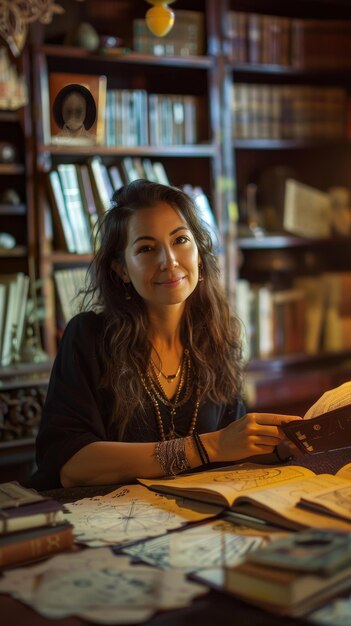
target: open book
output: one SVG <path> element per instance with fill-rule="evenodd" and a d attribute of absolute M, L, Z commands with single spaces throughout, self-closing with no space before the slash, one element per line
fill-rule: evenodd
<path fill-rule="evenodd" d="M 317 475 L 310 470 L 299 466 L 265 466 L 247 463 L 218 470 L 213 470 L 179 477 L 163 479 L 138 479 L 142 484 L 154 490 L 175 495 L 182 495 L 192 499 L 220 505 L 239 515 L 248 515 L 281 527 L 294 530 L 313 527 L 351 531 L 351 511 L 349 507 L 349 517 L 342 519 L 331 515 L 331 511 L 321 511 L 305 508 L 308 498 L 320 500 L 319 494 L 324 491 L 336 494 L 345 488 L 351 496 L 351 463 L 347 464 L 339 470 L 335 476 L 328 474 Z M 300 501 L 304 497 L 304 507 L 300 507 Z"/>

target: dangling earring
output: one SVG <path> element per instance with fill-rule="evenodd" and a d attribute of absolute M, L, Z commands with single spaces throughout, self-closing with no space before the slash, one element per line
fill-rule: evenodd
<path fill-rule="evenodd" d="M 202 282 L 204 279 L 203 274 L 203 270 L 202 265 L 199 265 L 198 272 L 198 282 Z"/>
<path fill-rule="evenodd" d="M 128 288 L 128 285 L 132 284 L 130 283 L 126 283 L 122 280 L 124 290 L 125 300 L 131 300 L 132 298 L 131 294 Z"/>

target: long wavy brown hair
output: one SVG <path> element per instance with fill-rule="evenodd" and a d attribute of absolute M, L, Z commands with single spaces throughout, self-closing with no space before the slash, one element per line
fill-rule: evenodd
<path fill-rule="evenodd" d="M 147 370 L 151 354 L 152 346 L 148 336 L 149 321 L 145 303 L 133 287 L 128 285 L 131 298 L 126 300 L 126 286 L 112 268 L 113 261 L 123 264 L 128 237 L 128 222 L 134 213 L 162 202 L 169 204 L 183 216 L 195 239 L 201 261 L 203 278 L 186 301 L 181 326 L 181 342 L 189 349 L 194 375 L 200 390 L 200 402 L 206 398 L 218 403 L 232 403 L 240 395 L 242 379 L 241 327 L 239 321 L 230 309 L 219 279 L 219 270 L 210 235 L 201 219 L 191 198 L 180 189 L 144 180 L 137 180 L 121 188 L 113 194 L 111 209 L 105 215 L 99 228 L 98 237 L 99 243 L 89 270 L 90 282 L 83 300 L 82 309 L 98 308 L 104 314 L 105 328 L 101 349 L 105 367 L 101 386 L 112 390 L 114 394 L 114 405 L 111 419 L 119 422 L 119 436 L 122 440 L 127 424 L 136 411 L 144 413 L 145 393 L 138 374 Z"/>

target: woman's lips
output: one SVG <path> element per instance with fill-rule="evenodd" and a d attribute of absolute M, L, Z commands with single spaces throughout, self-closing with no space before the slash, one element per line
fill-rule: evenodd
<path fill-rule="evenodd" d="M 163 281 L 157 282 L 156 284 L 161 286 L 168 287 L 173 287 L 178 285 L 182 282 L 181 281 L 186 277 L 182 276 L 181 277 L 173 278 Z"/>

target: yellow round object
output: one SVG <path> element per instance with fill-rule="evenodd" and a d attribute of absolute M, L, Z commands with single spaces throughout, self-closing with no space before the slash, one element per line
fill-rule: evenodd
<path fill-rule="evenodd" d="M 172 10 L 167 7 L 161 5 L 157 5 L 148 10 L 145 17 L 146 23 L 150 31 L 155 35 L 159 37 L 165 36 L 171 29 L 174 23 L 175 16 Z"/>

